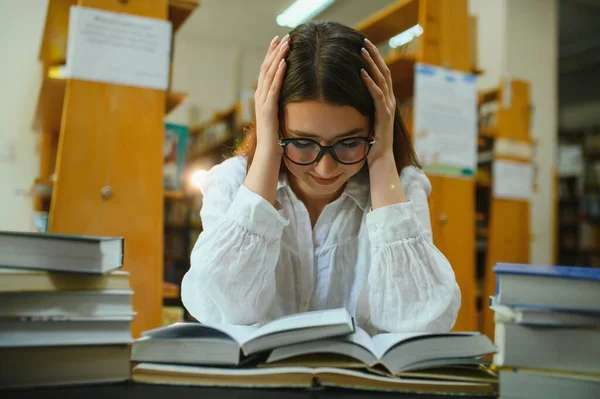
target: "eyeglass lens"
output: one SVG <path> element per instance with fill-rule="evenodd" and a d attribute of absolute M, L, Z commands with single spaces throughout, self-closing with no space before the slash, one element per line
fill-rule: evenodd
<path fill-rule="evenodd" d="M 338 160 L 344 163 L 349 163 L 358 162 L 365 158 L 368 150 L 368 144 L 366 140 L 351 138 L 342 140 L 336 143 L 333 150 Z M 299 139 L 291 142 L 285 148 L 287 157 L 293 162 L 304 164 L 308 164 L 314 161 L 318 156 L 321 149 L 317 143 L 310 140 L 303 140 Z"/>

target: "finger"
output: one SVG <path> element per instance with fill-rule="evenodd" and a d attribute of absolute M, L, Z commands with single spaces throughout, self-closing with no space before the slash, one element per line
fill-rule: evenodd
<path fill-rule="evenodd" d="M 280 43 L 279 37 L 275 36 L 272 40 L 269 46 L 266 54 L 262 64 L 261 63 L 261 67 L 257 84 L 257 94 L 259 94 L 262 87 L 262 82 L 264 74 L 264 73 L 261 72 L 265 69 L 267 69 L 263 66 L 266 65 L 267 60 Z"/>
<path fill-rule="evenodd" d="M 283 82 L 283 78 L 285 74 L 286 67 L 287 65 L 285 59 L 281 59 L 279 63 L 272 83 L 267 97 L 266 102 L 274 106 L 276 105 L 279 98 L 280 90 Z"/>
<path fill-rule="evenodd" d="M 268 48 L 267 53 L 263 61 L 267 59 L 269 55 L 270 55 L 280 42 L 279 37 L 277 34 L 272 40 Z"/>
<path fill-rule="evenodd" d="M 363 48 L 361 51 L 369 69 L 370 73 L 369 77 L 374 84 L 381 90 L 384 95 L 384 106 L 390 109 L 393 105 L 393 98 L 390 98 L 389 91 L 387 84 L 383 75 L 379 70 L 373 59 L 369 56 L 367 51 Z"/>
<path fill-rule="evenodd" d="M 289 50 L 289 42 L 284 42 L 279 48 L 273 59 L 269 69 L 264 76 L 261 100 L 264 102 L 271 86 L 275 75 L 282 59 L 284 59 L 287 54 Z"/>
<path fill-rule="evenodd" d="M 374 61 L 382 75 L 384 76 L 388 90 L 389 95 L 393 98 L 393 84 L 390 70 L 389 69 L 377 47 L 371 42 L 367 39 L 365 39 L 365 44 L 369 54 Z"/>
<path fill-rule="evenodd" d="M 388 111 L 388 106 L 386 100 L 385 95 L 383 91 L 375 82 L 371 76 L 367 73 L 365 69 L 361 69 L 361 75 L 366 84 L 367 88 L 373 99 L 375 104 L 376 114 Z"/>

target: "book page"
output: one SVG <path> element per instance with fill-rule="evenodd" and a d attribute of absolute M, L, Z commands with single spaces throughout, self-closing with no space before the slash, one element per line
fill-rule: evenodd
<path fill-rule="evenodd" d="M 382 333 L 372 337 L 373 344 L 375 348 L 374 354 L 379 358 L 377 359 L 382 359 L 386 352 L 390 350 L 393 347 L 411 338 L 420 336 L 429 334 L 425 333 Z"/>
<path fill-rule="evenodd" d="M 240 344 L 253 334 L 257 328 L 250 326 L 228 325 L 208 325 L 197 323 L 176 323 L 172 325 L 151 330 L 142 333 L 142 336 L 147 337 L 165 339 L 190 338 L 217 338 L 233 340 Z"/>
<path fill-rule="evenodd" d="M 346 336 L 338 338 L 342 341 L 350 342 L 360 346 L 367 350 L 372 354 L 378 359 L 380 359 L 377 354 L 377 350 L 373 340 L 369 334 L 366 331 L 359 327 L 355 327 L 355 332 Z"/>
<path fill-rule="evenodd" d="M 352 325 L 352 321 L 346 309 L 335 309 L 318 311 L 314 311 L 296 314 L 283 317 L 268 323 L 258 329 L 250 339 L 254 339 L 276 333 L 286 331 L 316 327 L 347 324 Z"/>
<path fill-rule="evenodd" d="M 267 363 L 279 362 L 283 360 L 306 357 L 308 355 L 319 355 L 325 357 L 329 355 L 335 354 L 358 360 L 365 366 L 372 366 L 376 364 L 378 360 L 374 354 L 375 348 L 370 336 L 363 330 L 357 327 L 355 333 L 344 336 L 313 340 L 274 348 L 267 359 Z"/>

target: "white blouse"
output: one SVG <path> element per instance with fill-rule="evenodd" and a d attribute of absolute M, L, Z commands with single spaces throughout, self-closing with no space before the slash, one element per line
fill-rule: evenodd
<path fill-rule="evenodd" d="M 197 320 L 205 323 L 260 324 L 285 315 L 306 311 L 345 307 L 359 325 L 372 334 L 379 332 L 446 332 L 453 327 L 461 301 L 461 295 L 451 266 L 444 256 L 433 244 L 427 198 L 432 188 L 425 174 L 416 168 L 408 167 L 401 172 L 401 179 L 408 201 L 371 210 L 368 173 L 360 173 L 349 180 L 342 195 L 324 208 L 313 229 L 306 206 L 294 195 L 283 174 L 278 184 L 277 201 L 283 206 L 280 211 L 259 195 L 245 187 L 246 159 L 235 156 L 212 168 L 204 184 L 201 214 L 204 229 L 193 249 L 191 256 L 191 267 L 183 279 L 181 292 L 184 305 Z"/>

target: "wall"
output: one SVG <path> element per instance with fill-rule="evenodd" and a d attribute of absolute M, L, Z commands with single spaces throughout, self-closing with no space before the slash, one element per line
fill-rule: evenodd
<path fill-rule="evenodd" d="M 530 82 L 531 86 L 531 98 L 534 109 L 531 124 L 531 134 L 537 141 L 536 155 L 534 161 L 537 167 L 537 190 L 533 196 L 531 210 L 531 223 L 533 238 L 531 249 L 531 263 L 553 264 L 555 224 L 554 203 L 555 192 L 554 171 L 557 148 L 558 120 L 558 75 L 557 71 L 558 49 L 558 0 L 508 0 L 507 17 L 507 32 L 506 71 L 509 76 L 515 76 Z"/>
<path fill-rule="evenodd" d="M 215 46 L 205 42 L 195 41 L 184 38 L 176 38 L 173 72 L 173 90 L 187 92 L 189 96 L 186 102 L 176 109 L 167 117 L 168 121 L 186 124 L 190 123 L 190 113 L 194 107 L 195 118 L 203 120 L 209 117 L 214 111 L 229 108 L 237 99 L 238 84 L 236 79 L 237 67 L 240 57 L 240 50 L 232 46 Z"/>
<path fill-rule="evenodd" d="M 478 77 L 478 88 L 483 90 L 492 88 L 498 85 L 500 78 L 505 71 L 506 59 L 506 0 L 469 0 L 469 13 L 477 17 L 477 67 L 485 71 L 482 75 Z"/>
<path fill-rule="evenodd" d="M 531 85 L 531 95 L 534 111 L 532 115 L 531 134 L 538 142 L 534 161 L 537 167 L 537 181 L 538 189 L 531 201 L 531 230 L 533 237 L 530 253 L 530 262 L 535 263 L 552 263 L 554 242 L 555 218 L 553 206 L 554 191 L 553 172 L 555 163 L 558 123 L 557 59 L 558 55 L 558 0 L 469 0 L 470 12 L 478 17 L 478 39 L 479 67 L 485 71 L 479 80 L 480 88 L 496 87 L 502 77 L 513 77 L 529 81 Z"/>
<path fill-rule="evenodd" d="M 5 57 L 0 64 L 0 144 L 0 154 L 9 146 L 13 149 L 11 159 L 0 158 L 0 229 L 9 230 L 29 230 L 31 221 L 32 198 L 22 193 L 28 191 L 38 173 L 38 155 L 36 151 L 36 141 L 38 137 L 31 128 L 38 92 L 41 82 L 41 66 L 37 59 L 47 5 L 47 0 L 29 0 L 27 1 L 0 1 L 0 53 Z"/>

